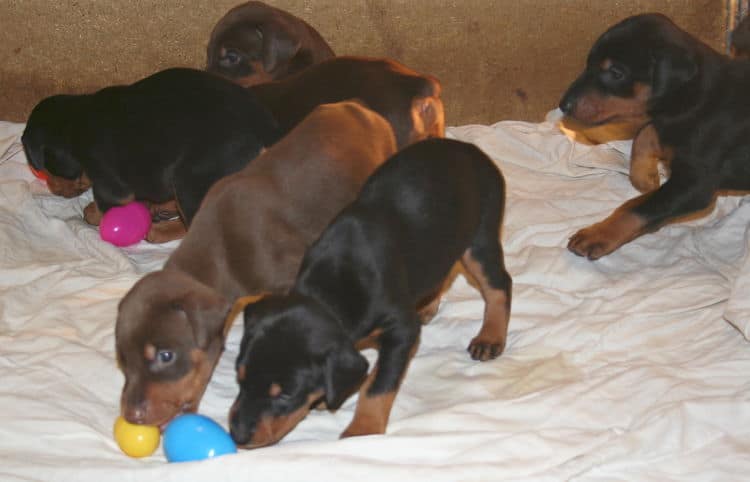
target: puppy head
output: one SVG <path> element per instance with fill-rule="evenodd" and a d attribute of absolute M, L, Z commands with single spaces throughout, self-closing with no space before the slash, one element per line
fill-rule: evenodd
<path fill-rule="evenodd" d="M 163 270 L 147 275 L 135 284 L 119 304 L 115 332 L 118 363 L 125 377 L 121 400 L 121 411 L 124 418 L 132 423 L 163 426 L 179 413 L 196 411 L 214 368 L 224 348 L 225 334 L 231 307 L 229 302 L 212 289 L 177 271 Z"/>
<path fill-rule="evenodd" d="M 245 328 L 237 361 L 237 376 L 240 392 L 230 411 L 230 433 L 237 444 L 248 449 L 272 444 L 278 441 L 306 416 L 312 406 L 323 399 L 328 409 L 336 409 L 361 382 L 367 373 L 368 363 L 341 330 L 340 326 L 319 306 L 307 299 L 293 295 L 289 297 L 268 297 L 245 309 Z"/>
<path fill-rule="evenodd" d="M 35 106 L 27 122 L 22 138 L 22 142 L 27 159 L 31 167 L 38 171 L 46 173 L 48 177 L 48 186 L 50 190 L 54 194 L 66 197 L 76 197 L 92 186 L 85 174 L 81 165 L 71 152 L 70 125 L 74 120 L 78 101 L 76 96 L 56 95 L 45 99 Z"/>
<path fill-rule="evenodd" d="M 596 41 L 589 54 L 584 72 L 572 83 L 560 102 L 560 108 L 566 115 L 585 125 L 600 125 L 612 123 L 631 123 L 637 128 L 648 122 L 652 115 L 665 108 L 681 96 L 685 87 L 699 74 L 699 59 L 709 48 L 680 29 L 668 18 L 659 14 L 645 14 L 630 17 L 610 28 Z"/>
<path fill-rule="evenodd" d="M 207 70 L 223 76 L 243 86 L 249 86 L 283 77 L 291 73 L 288 68 L 290 63 L 300 50 L 301 46 L 299 27 L 291 16 L 260 2 L 248 2 L 229 11 L 217 24 L 212 32 L 207 51 Z"/>
<path fill-rule="evenodd" d="M 373 65 L 370 82 L 379 76 L 383 78 L 382 85 L 378 87 L 385 95 L 376 94 L 376 98 L 371 101 L 373 108 L 385 113 L 394 130 L 399 148 L 429 138 L 444 137 L 445 131 L 445 120 L 443 103 L 441 98 L 442 88 L 439 80 L 432 76 L 420 74 L 399 63 L 392 61 L 386 61 L 386 69 L 379 68 L 376 60 Z"/>

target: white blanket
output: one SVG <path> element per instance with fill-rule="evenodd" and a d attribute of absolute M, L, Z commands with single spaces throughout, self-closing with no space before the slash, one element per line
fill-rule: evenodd
<path fill-rule="evenodd" d="M 637 194 L 625 175 L 627 146 L 586 146 L 572 143 L 550 123 L 502 122 L 492 126 L 466 126 L 450 129 L 450 136 L 476 143 L 495 159 L 505 174 L 509 194 L 502 240 L 514 285 L 509 344 L 502 358 L 486 363 L 473 362 L 464 349 L 480 325 L 483 305 L 479 294 L 460 275 L 445 296 L 437 318 L 423 330 L 421 344 L 395 402 L 387 435 L 337 440 L 353 414 L 354 397 L 335 413 L 313 412 L 278 445 L 196 463 L 167 464 L 161 450 L 147 459 L 130 459 L 119 451 L 111 435 L 123 379 L 115 364 L 113 330 L 118 300 L 143 273 L 159 267 L 176 244 L 117 248 L 100 241 L 97 231 L 82 222 L 81 212 L 91 193 L 70 201 L 50 195 L 28 170 L 19 141 L 22 125 L 0 122 L 0 480 L 129 481 L 207 480 L 320 481 L 597 480 L 741 480 L 750 474 L 750 348 L 746 340 L 750 287 L 750 261 L 746 261 L 750 205 L 744 197 L 721 198 L 711 215 L 697 221 L 669 226 L 635 241 L 595 263 L 575 256 L 565 249 L 567 238 L 579 228 L 603 218 L 624 200 Z M 238 322 L 230 333 L 228 345 L 200 409 L 226 427 L 228 409 L 236 393 L 233 364 L 242 330 Z"/>

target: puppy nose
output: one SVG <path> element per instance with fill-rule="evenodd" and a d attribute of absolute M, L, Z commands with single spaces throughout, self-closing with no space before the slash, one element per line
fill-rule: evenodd
<path fill-rule="evenodd" d="M 574 107 L 574 103 L 572 99 L 568 96 L 565 96 L 561 101 L 559 105 L 560 110 L 566 115 L 570 115 L 572 112 Z"/>
<path fill-rule="evenodd" d="M 128 406 L 125 411 L 124 417 L 127 421 L 131 423 L 140 424 L 144 423 L 148 410 L 147 406 L 147 402 L 144 402 Z"/>
<path fill-rule="evenodd" d="M 239 446 L 247 445 L 251 440 L 252 436 L 252 432 L 247 424 L 241 422 L 233 421 L 230 424 L 230 434 L 235 443 Z"/>

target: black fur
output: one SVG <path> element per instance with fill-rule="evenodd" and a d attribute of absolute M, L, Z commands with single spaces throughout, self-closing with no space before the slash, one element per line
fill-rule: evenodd
<path fill-rule="evenodd" d="M 185 223 L 189 223 L 207 190 L 215 180 L 240 169 L 266 146 L 276 141 L 279 135 L 275 121 L 252 93 L 228 81 L 198 70 L 176 68 L 159 72 L 131 85 L 109 87 L 92 94 L 55 96 L 44 99 L 33 110 L 22 138 L 27 157 L 32 167 L 66 179 L 75 179 L 85 172 L 92 183 L 94 199 L 103 213 L 132 196 L 139 200 L 163 203 L 178 196 Z"/>
<path fill-rule="evenodd" d="M 652 123 L 664 148 L 672 152 L 670 177 L 661 187 L 625 203 L 616 213 L 632 213 L 643 221 L 640 231 L 628 234 L 626 242 L 646 232 L 657 229 L 667 221 L 702 210 L 710 206 L 719 190 L 750 188 L 750 94 L 750 62 L 731 59 L 719 53 L 681 29 L 665 16 L 658 14 L 645 14 L 629 18 L 612 27 L 599 38 L 590 51 L 585 72 L 572 84 L 559 105 L 564 112 L 575 117 L 576 106 L 588 96 L 595 95 L 605 98 L 617 97 L 626 99 L 632 95 L 638 83 L 651 89 L 645 107 L 648 120 Z M 576 253 L 594 258 L 599 256 L 595 243 L 586 241 L 570 245 Z"/>
<path fill-rule="evenodd" d="M 419 336 L 421 325 L 417 311 L 419 303 L 437 291 L 453 266 L 468 251 L 481 264 L 492 287 L 505 291 L 510 302 L 511 278 L 505 269 L 499 235 L 504 203 L 504 182 L 496 166 L 476 146 L 452 140 L 432 139 L 413 144 L 391 158 L 371 176 L 356 201 L 342 211 L 305 255 L 296 283 L 287 296 L 270 296 L 245 309 L 245 330 L 237 363 L 245 372 L 230 423 L 233 436 L 241 445 L 248 442 L 260 417 L 285 415 L 299 409 L 311 392 L 323 391 L 328 408 L 337 408 L 363 378 L 368 367 L 365 360 L 354 348 L 354 343 L 379 330 L 378 372 L 367 394 L 376 395 L 397 390 Z M 269 386 L 277 382 L 282 388 L 282 396 L 269 396 Z"/>

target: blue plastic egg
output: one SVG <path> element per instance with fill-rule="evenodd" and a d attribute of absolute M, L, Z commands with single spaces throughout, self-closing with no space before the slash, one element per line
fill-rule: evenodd
<path fill-rule="evenodd" d="M 184 414 L 177 417 L 168 424 L 163 434 L 163 449 L 168 462 L 176 462 L 195 461 L 237 452 L 236 445 L 228 433 L 217 423 L 208 417 L 197 414 Z"/>

